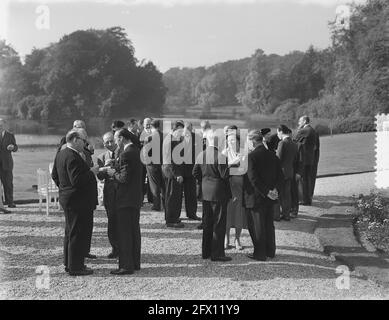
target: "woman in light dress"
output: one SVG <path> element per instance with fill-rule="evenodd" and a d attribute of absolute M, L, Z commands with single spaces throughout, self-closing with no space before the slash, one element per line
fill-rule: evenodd
<path fill-rule="evenodd" d="M 226 148 L 221 152 L 227 157 L 230 170 L 230 184 L 232 196 L 227 207 L 227 221 L 226 225 L 225 248 L 230 249 L 230 230 L 233 226 L 235 229 L 235 239 L 234 243 L 236 249 L 241 250 L 243 249 L 240 240 L 242 229 L 247 229 L 246 210 L 243 206 L 243 177 L 247 170 L 247 162 L 244 154 L 240 153 L 240 138 L 237 132 L 237 126 L 229 126 L 226 130 Z"/>

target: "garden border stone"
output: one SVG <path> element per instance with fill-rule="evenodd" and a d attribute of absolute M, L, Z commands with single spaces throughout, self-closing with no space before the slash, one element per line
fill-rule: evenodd
<path fill-rule="evenodd" d="M 352 221 L 352 207 L 348 206 L 350 204 L 344 204 L 331 207 L 318 217 L 314 233 L 318 239 L 325 253 L 348 267 L 352 271 L 374 281 L 385 288 L 389 288 L 389 259 L 386 259 L 375 250 L 370 252 L 357 241 Z"/>

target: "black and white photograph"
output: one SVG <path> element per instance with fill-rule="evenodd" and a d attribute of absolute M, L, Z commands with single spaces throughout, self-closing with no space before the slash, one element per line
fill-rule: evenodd
<path fill-rule="evenodd" d="M 8 0 L 0 2 L 0 300 L 127 300 L 142 302 L 144 316 L 181 318 L 197 316 L 243 316 L 245 300 L 389 300 L 389 0 Z"/>

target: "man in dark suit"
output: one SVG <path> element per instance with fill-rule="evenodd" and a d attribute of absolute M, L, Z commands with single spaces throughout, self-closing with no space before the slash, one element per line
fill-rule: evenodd
<path fill-rule="evenodd" d="M 112 249 L 111 253 L 108 254 L 108 258 L 112 259 L 118 257 L 118 248 L 116 230 L 115 198 L 116 194 L 116 188 L 113 177 L 110 177 L 107 173 L 107 168 L 114 168 L 116 165 L 116 160 L 118 153 L 119 149 L 114 141 L 114 134 L 111 132 L 106 132 L 103 137 L 103 144 L 107 151 L 98 156 L 97 161 L 100 170 L 97 176 L 100 180 L 104 180 L 103 198 L 104 206 L 106 210 L 108 222 L 108 227 L 107 229 L 109 242 L 110 242 Z"/>
<path fill-rule="evenodd" d="M 64 261 L 65 269 L 71 276 L 93 274 L 92 270 L 85 267 L 84 262 L 85 254 L 88 250 L 88 245 L 90 245 L 91 232 L 90 231 L 93 226 L 93 212 L 97 204 L 97 185 L 95 175 L 98 171 L 98 166 L 90 168 L 81 156 L 86 142 L 86 136 L 82 131 L 72 130 L 66 136 L 67 147 L 57 153 L 52 172 L 52 178 L 59 189 L 59 201 L 65 213 Z"/>
<path fill-rule="evenodd" d="M 225 257 L 224 238 L 226 231 L 227 203 L 231 197 L 231 192 L 229 184 L 229 171 L 226 158 L 218 150 L 216 146 L 216 138 L 212 130 L 208 130 L 205 135 L 207 140 L 207 146 L 206 150 L 201 152 L 197 158 L 193 170 L 193 174 L 196 179 L 201 182 L 203 195 L 203 217 L 202 258 L 206 259 L 210 258 L 213 261 L 230 261 L 231 257 Z"/>
<path fill-rule="evenodd" d="M 307 116 L 302 116 L 299 120 L 299 126 L 298 131 L 294 139 L 298 146 L 301 151 L 303 170 L 302 182 L 303 184 L 303 205 L 312 205 L 312 189 L 313 173 L 313 169 L 315 158 L 316 133 L 310 124 L 310 118 Z"/>
<path fill-rule="evenodd" d="M 6 124 L 4 119 L 0 119 L 0 177 L 2 185 L 4 190 L 5 204 L 8 204 L 8 208 L 15 208 L 13 196 L 13 163 L 12 152 L 16 152 L 18 149 L 14 135 L 10 132 L 5 129 L 5 124 Z"/>
<path fill-rule="evenodd" d="M 273 134 L 271 133 L 271 129 L 269 128 L 264 128 L 260 130 L 260 131 L 263 137 L 263 143 L 266 148 L 270 151 L 271 151 L 275 154 L 278 147 L 278 144 L 280 140 L 278 137 L 277 133 Z M 273 208 L 273 212 L 274 220 L 276 221 L 280 221 L 281 217 L 281 205 L 279 199 L 278 200 L 274 202 Z M 276 189 L 279 194 L 281 193 L 281 189 Z"/>
<path fill-rule="evenodd" d="M 118 160 L 118 165 L 116 169 L 107 169 L 108 176 L 113 177 L 116 187 L 115 201 L 116 207 L 116 225 L 119 254 L 119 269 L 111 271 L 111 274 L 118 275 L 133 274 L 135 270 L 140 270 L 141 256 L 140 210 L 143 201 L 142 182 L 142 171 L 143 165 L 140 158 L 140 151 L 136 144 L 136 139 L 134 135 L 126 129 L 121 129 L 115 132 L 114 139 L 116 144 L 123 149 Z"/>
<path fill-rule="evenodd" d="M 175 149 L 182 141 L 182 131 L 184 127 L 184 123 L 181 121 L 176 121 L 173 131 L 165 137 L 163 144 L 163 160 L 162 169 L 165 185 L 165 214 L 166 226 L 169 228 L 183 228 L 184 225 L 179 218 L 181 213 L 183 190 L 183 163 L 178 164 L 177 159 L 173 155 Z"/>
<path fill-rule="evenodd" d="M 153 199 L 153 205 L 151 210 L 156 211 L 161 211 L 161 201 L 164 208 L 165 196 L 165 187 L 163 179 L 162 170 L 162 159 L 163 135 L 160 129 L 160 120 L 151 120 L 151 134 L 146 138 L 145 143 L 142 150 L 143 162 L 146 166 L 148 180 Z"/>
<path fill-rule="evenodd" d="M 314 158 L 312 172 L 311 194 L 311 198 L 313 197 L 314 193 L 315 186 L 318 168 L 318 166 L 320 155 L 320 140 L 319 133 L 317 132 L 315 132 L 316 136 L 315 142 L 314 153 Z"/>
<path fill-rule="evenodd" d="M 284 180 L 281 186 L 280 191 L 280 199 L 282 211 L 281 219 L 288 221 L 290 221 L 290 217 L 292 202 L 292 191 L 291 187 L 293 178 L 295 180 L 294 172 L 294 168 L 298 153 L 297 146 L 292 140 L 289 133 L 290 132 L 289 128 L 284 125 L 280 125 L 277 130 L 277 133 L 280 140 L 276 153 L 276 154 L 280 160 L 282 169 L 284 176 Z"/>
<path fill-rule="evenodd" d="M 248 137 L 249 147 L 252 151 L 248 155 L 248 167 L 247 174 L 244 178 L 244 206 L 249 209 L 247 216 L 248 227 L 254 248 L 253 254 L 249 254 L 248 257 L 255 260 L 265 261 L 267 257 L 273 258 L 275 255 L 275 232 L 273 218 L 273 208 L 274 202 L 278 197 L 278 193 L 276 189 L 283 179 L 282 169 L 279 160 L 274 153 L 268 150 L 263 144 L 263 136 L 259 130 L 254 130 L 249 133 Z"/>
<path fill-rule="evenodd" d="M 182 155 L 184 159 L 183 170 L 183 188 L 185 205 L 186 213 L 187 217 L 191 220 L 202 220 L 196 215 L 197 209 L 196 180 L 192 173 L 193 169 L 196 159 L 196 150 L 199 148 L 196 148 L 196 139 L 197 141 L 195 133 L 191 130 L 193 130 L 191 122 L 185 122 L 183 132 L 183 147 L 181 155 Z"/>

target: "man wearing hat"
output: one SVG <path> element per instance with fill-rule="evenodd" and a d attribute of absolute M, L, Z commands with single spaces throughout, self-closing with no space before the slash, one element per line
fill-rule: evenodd
<path fill-rule="evenodd" d="M 253 254 L 247 255 L 251 259 L 265 261 L 267 257 L 272 258 L 275 256 L 275 230 L 273 220 L 273 209 L 274 203 L 278 198 L 278 193 L 276 188 L 283 179 L 283 175 L 280 163 L 274 153 L 270 151 L 264 146 L 262 134 L 260 130 L 253 130 L 249 132 L 248 138 L 249 150 L 252 150 L 248 155 L 248 169 L 244 181 L 244 206 L 248 209 L 247 218 L 248 227 L 254 248 Z"/>

